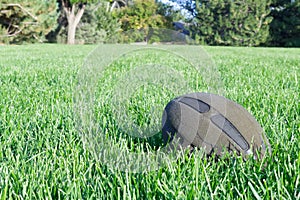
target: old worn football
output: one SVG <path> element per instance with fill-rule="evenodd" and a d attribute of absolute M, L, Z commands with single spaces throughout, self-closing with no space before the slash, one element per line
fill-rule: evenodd
<path fill-rule="evenodd" d="M 240 105 L 228 99 L 218 95 L 207 93 L 194 93 L 190 94 L 184 95 L 170 101 L 165 108 L 162 119 L 162 131 L 164 143 L 176 148 L 192 148 L 196 147 L 204 149 L 207 155 L 214 153 L 218 156 L 222 156 L 226 152 L 233 152 L 246 158 L 250 155 L 252 155 L 256 158 L 261 158 L 267 153 L 271 153 L 271 148 L 261 126 L 251 114 L 244 108 Z"/>

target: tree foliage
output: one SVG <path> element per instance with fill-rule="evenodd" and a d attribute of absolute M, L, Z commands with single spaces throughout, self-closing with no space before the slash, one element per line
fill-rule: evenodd
<path fill-rule="evenodd" d="M 272 10 L 271 14 L 274 19 L 270 26 L 270 40 L 268 45 L 273 46 L 296 47 L 300 47 L 300 0 L 296 0 L 292 4 L 290 0 L 275 0 L 272 6 Z"/>
<path fill-rule="evenodd" d="M 132 30 L 143 30 L 143 34 L 139 36 L 143 40 L 147 40 L 146 36 L 148 33 L 150 28 L 161 28 L 166 27 L 166 23 L 167 21 L 164 16 L 158 13 L 158 5 L 155 0 L 134 0 L 132 4 L 127 6 L 128 7 L 120 8 L 122 9 L 115 14 L 119 17 L 121 24 L 122 31 L 125 32 Z"/>
<path fill-rule="evenodd" d="M 227 0 L 169 0 L 178 4 L 164 4 L 156 0 L 47 0 L 43 1 L 31 0 L 2 0 L 0 6 L 0 43 L 45 42 L 43 41 L 75 43 L 75 37 L 78 43 L 96 43 L 109 41 L 125 42 L 130 38 L 136 41 L 148 41 L 150 35 L 160 35 L 153 32 L 158 29 L 172 28 L 172 22 L 184 20 L 188 23 L 191 35 L 198 43 L 212 45 L 255 46 L 264 45 L 271 46 L 300 47 L 300 0 Z M 189 14 L 182 16 L 182 10 L 178 9 L 178 5 Z"/>
<path fill-rule="evenodd" d="M 57 26 L 57 17 L 58 17 L 56 0 L 41 1 L 31 0 L 2 0 L 0 7 L 0 43 L 13 43 L 34 42 L 38 41 L 41 42 L 45 41 L 45 36 L 52 30 Z"/>
<path fill-rule="evenodd" d="M 181 11 L 180 7 L 176 8 L 174 8 L 171 4 L 159 2 L 157 2 L 158 7 L 157 9 L 157 13 L 163 16 L 166 20 L 166 25 L 168 28 L 172 28 L 173 26 L 173 22 L 180 21 L 184 19 L 184 17 Z"/>
<path fill-rule="evenodd" d="M 93 4 L 89 6 L 87 14 L 84 16 L 78 28 L 78 32 L 77 36 L 79 40 L 83 40 L 84 43 L 89 43 L 91 44 L 104 42 L 110 39 L 113 35 L 117 34 L 120 29 L 120 24 L 117 18 L 109 11 L 105 5 L 100 3 L 101 4 Z"/>
<path fill-rule="evenodd" d="M 195 17 L 192 19 L 193 24 L 191 28 L 193 35 L 200 43 L 212 45 L 223 45 L 246 46 L 257 46 L 266 41 L 269 34 L 269 25 L 272 19 L 268 16 L 270 12 L 269 8 L 270 4 L 270 0 L 250 0 L 242 1 L 220 0 L 197 0 L 194 4 L 190 4 L 195 8 L 188 8 L 193 11 L 192 15 Z"/>

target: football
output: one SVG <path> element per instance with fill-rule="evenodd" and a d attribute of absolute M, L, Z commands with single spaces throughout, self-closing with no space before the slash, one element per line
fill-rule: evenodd
<path fill-rule="evenodd" d="M 228 99 L 218 95 L 207 93 L 192 93 L 181 96 L 170 101 L 166 106 L 163 113 L 162 122 L 162 135 L 165 144 L 169 144 L 173 148 L 203 148 L 207 155 L 214 153 L 218 156 L 222 156 L 226 152 L 233 152 L 246 158 L 250 155 L 252 155 L 256 158 L 262 158 L 267 152 L 271 153 L 271 148 L 268 140 L 265 135 L 261 126 L 251 114 L 244 108 L 240 105 Z"/>

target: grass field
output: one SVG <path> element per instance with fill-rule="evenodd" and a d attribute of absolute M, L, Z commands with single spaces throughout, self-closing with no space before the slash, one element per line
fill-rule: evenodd
<path fill-rule="evenodd" d="M 77 81 L 77 74 L 86 56 L 93 50 L 96 46 L 31 45 L 27 46 L 0 46 L 0 199 L 144 199 L 300 199 L 300 94 L 300 49 L 211 47 L 205 47 L 219 69 L 224 85 L 224 95 L 242 105 L 253 114 L 264 129 L 272 147 L 272 155 L 265 160 L 266 165 L 252 159 L 245 162 L 240 158 L 234 159 L 223 158 L 217 161 L 213 158 L 202 157 L 199 150 L 190 155 L 184 154 L 180 158 L 157 170 L 141 173 L 123 172 L 112 169 L 93 156 L 89 149 L 85 149 L 76 125 L 76 116 L 74 112 L 74 91 Z M 152 102 L 163 102 L 170 99 L 172 94 L 168 93 L 161 99 L 155 98 L 155 90 L 149 86 L 153 92 L 147 92 L 146 96 L 140 93 L 136 95 L 136 107 L 128 107 L 135 119 L 143 124 L 149 119 L 143 115 Z M 130 68 L 131 59 L 125 60 L 107 69 L 105 77 L 100 80 L 104 88 L 99 87 L 98 94 L 100 99 L 116 83 L 119 75 Z M 114 123 L 106 130 L 115 143 L 122 142 L 129 151 L 141 151 L 147 143 L 159 143 L 159 137 L 147 140 L 135 140 L 117 133 Z M 169 64 L 185 70 L 181 65 L 169 58 Z M 195 86 L 199 90 L 206 90 L 200 85 Z M 149 152 L 157 147 L 149 145 Z M 102 110 L 96 106 L 96 112 Z M 99 116 L 99 123 L 104 123 Z"/>

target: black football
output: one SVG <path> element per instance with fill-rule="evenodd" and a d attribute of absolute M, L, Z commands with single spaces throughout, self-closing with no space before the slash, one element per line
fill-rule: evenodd
<path fill-rule="evenodd" d="M 173 146 L 185 148 L 188 147 L 194 147 L 203 148 L 207 155 L 214 153 L 218 156 L 223 155 L 226 151 L 231 152 L 235 152 L 239 155 L 246 157 L 252 153 L 256 158 L 259 154 L 260 159 L 268 152 L 271 153 L 271 148 L 269 143 L 263 132 L 263 129 L 253 116 L 245 109 L 240 105 L 230 100 L 218 95 L 207 93 L 194 93 L 190 94 L 184 95 L 170 101 L 165 108 L 162 119 L 162 133 L 165 144 L 172 144 Z"/>

